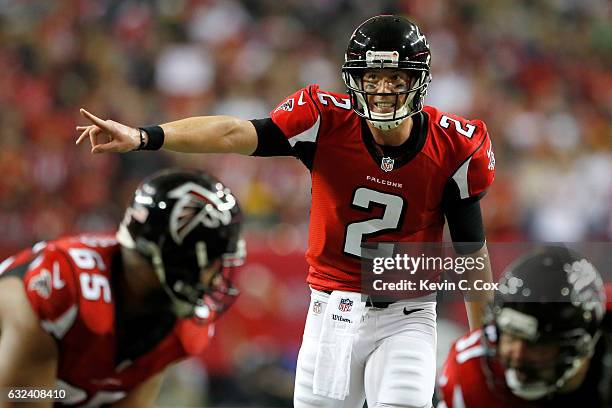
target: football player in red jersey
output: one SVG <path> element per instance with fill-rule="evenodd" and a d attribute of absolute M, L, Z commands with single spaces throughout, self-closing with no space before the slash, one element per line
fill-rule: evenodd
<path fill-rule="evenodd" d="M 95 407 L 111 403 L 113 407 L 153 407 L 165 367 L 179 360 L 200 353 L 213 333 L 212 320 L 228 306 L 237 293 L 231 282 L 231 272 L 244 258 L 244 245 L 240 237 L 240 209 L 232 193 L 215 179 L 205 173 L 170 170 L 157 173 L 139 186 L 116 235 L 78 235 L 40 243 L 5 260 L 0 265 L 0 388 L 0 407 L 25 406 L 19 397 L 7 393 L 21 388 L 56 389 L 57 405 Z M 53 405 L 53 400 L 34 400 L 36 407 Z"/>
<path fill-rule="evenodd" d="M 435 294 L 411 301 L 379 302 L 360 298 L 362 247 L 363 242 L 441 242 L 446 217 L 453 241 L 474 243 L 467 252 L 468 256 L 486 256 L 485 238 L 479 202 L 494 178 L 495 160 L 487 128 L 482 121 L 465 119 L 423 104 L 430 78 L 430 50 L 425 37 L 414 23 L 400 16 L 385 15 L 371 18 L 360 25 L 350 38 L 342 71 L 349 94 L 332 93 L 311 84 L 289 96 L 264 119 L 247 121 L 228 116 L 193 117 L 157 126 L 134 128 L 109 120 L 103 120 L 86 111 L 80 113 L 93 124 L 79 127 L 78 145 L 89 137 L 93 153 L 164 149 L 181 152 L 236 153 L 258 156 L 296 156 L 311 171 L 312 193 L 309 246 L 306 256 L 310 266 L 307 281 L 313 290 L 297 367 L 294 403 L 295 407 L 361 407 L 366 397 L 370 406 L 405 407 L 430 407 L 434 389 L 436 334 Z M 486 302 L 466 302 L 471 327 L 481 326 Z M 490 269 L 486 266 L 475 279 L 490 280 Z"/>
<path fill-rule="evenodd" d="M 609 362 L 612 357 L 612 301 L 608 302 L 606 311 L 606 295 L 600 274 L 588 260 L 572 251 L 558 246 L 550 246 L 534 251 L 511 265 L 500 281 L 500 291 L 493 304 L 489 324 L 464 336 L 453 345 L 438 381 L 441 393 L 438 408 L 498 408 L 573 407 L 610 407 L 612 403 L 612 367 Z"/>

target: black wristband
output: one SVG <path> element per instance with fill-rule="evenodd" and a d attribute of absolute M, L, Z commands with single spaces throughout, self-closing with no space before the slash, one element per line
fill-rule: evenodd
<path fill-rule="evenodd" d="M 164 131 L 160 126 L 156 125 L 152 126 L 139 127 L 139 129 L 145 131 L 148 136 L 148 141 L 146 145 L 142 147 L 142 150 L 159 150 L 163 146 L 164 140 Z"/>

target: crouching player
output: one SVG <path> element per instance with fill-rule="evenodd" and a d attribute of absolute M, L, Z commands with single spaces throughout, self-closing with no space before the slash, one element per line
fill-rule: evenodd
<path fill-rule="evenodd" d="M 212 333 L 211 321 L 229 305 L 237 293 L 231 282 L 231 271 L 243 261 L 245 251 L 240 235 L 240 208 L 231 192 L 211 176 L 197 172 L 163 171 L 144 181 L 138 188 L 116 235 L 78 235 L 38 244 L 7 259 L 0 264 L 0 392 L 0 407 L 23 406 L 21 397 L 27 397 L 20 389 L 40 390 L 29 397 L 42 398 L 40 391 L 56 389 L 55 398 L 36 401 L 34 406 L 69 405 L 93 407 L 110 404 L 115 407 L 146 407 L 153 406 L 166 366 L 183 358 L 200 353 L 207 344 Z"/>
<path fill-rule="evenodd" d="M 606 313 L 605 291 L 600 274 L 588 260 L 565 248 L 557 246 L 549 246 L 521 258 L 507 270 L 500 281 L 500 293 L 496 293 L 488 324 L 456 341 L 449 354 L 442 373 L 438 380 L 441 400 L 437 408 L 462 408 L 581 407 L 612 407 L 612 351 L 611 332 L 612 302 L 608 302 Z"/>

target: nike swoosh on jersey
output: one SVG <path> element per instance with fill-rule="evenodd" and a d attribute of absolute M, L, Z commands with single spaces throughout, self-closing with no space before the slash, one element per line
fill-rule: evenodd
<path fill-rule="evenodd" d="M 298 100 L 298 106 L 304 105 L 307 104 L 303 101 L 304 91 L 302 91 Z"/>

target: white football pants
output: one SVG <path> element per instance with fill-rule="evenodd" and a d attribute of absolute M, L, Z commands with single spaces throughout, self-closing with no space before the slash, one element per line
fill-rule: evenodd
<path fill-rule="evenodd" d="M 366 398 L 369 408 L 431 408 L 435 382 L 436 366 L 435 362 L 436 348 L 436 317 L 435 302 L 399 301 L 384 309 L 367 307 L 352 348 L 349 393 L 345 400 L 337 400 L 313 394 L 313 377 L 320 332 L 329 294 L 312 289 L 311 299 L 302 342 L 298 357 L 294 393 L 294 408 L 362 408 Z M 404 310 L 409 311 L 414 309 L 424 309 L 404 315 Z"/>

